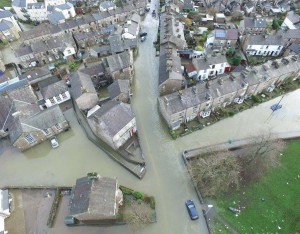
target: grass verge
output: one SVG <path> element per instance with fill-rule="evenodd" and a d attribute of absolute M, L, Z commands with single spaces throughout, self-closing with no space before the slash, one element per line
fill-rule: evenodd
<path fill-rule="evenodd" d="M 257 182 L 251 184 L 228 196 L 222 195 L 215 200 L 216 207 L 221 216 L 240 233 L 296 233 L 300 231 L 300 202 L 299 198 L 300 190 L 300 166 L 299 162 L 300 156 L 300 140 L 288 143 L 286 148 L 283 153 L 280 167 L 271 170 L 262 178 Z M 228 210 L 229 207 L 240 209 L 242 211 L 237 216 Z"/>

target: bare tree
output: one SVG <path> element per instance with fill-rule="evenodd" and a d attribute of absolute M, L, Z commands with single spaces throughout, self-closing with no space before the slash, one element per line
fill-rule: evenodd
<path fill-rule="evenodd" d="M 146 226 L 144 225 L 146 225 L 152 222 L 152 219 L 153 211 L 150 207 L 150 206 L 143 203 L 141 204 L 140 205 L 137 201 L 133 200 L 132 202 L 131 200 L 131 209 L 127 211 L 124 215 L 124 219 L 127 223 L 132 231 L 136 232 L 134 231 L 140 230 Z"/>
<path fill-rule="evenodd" d="M 272 167 L 276 167 L 276 166 L 280 165 L 280 152 L 285 148 L 285 142 L 282 140 L 277 138 L 271 131 L 267 131 L 256 136 L 251 137 L 248 145 L 239 151 L 238 153 L 242 162 L 243 168 L 243 173 L 244 179 L 249 180 L 258 178 L 264 174 L 266 170 Z"/>
<path fill-rule="evenodd" d="M 215 16 L 216 13 L 218 13 L 218 9 L 214 7 L 212 7 L 208 9 L 207 12 L 209 15 L 214 16 Z"/>
<path fill-rule="evenodd" d="M 213 196 L 220 192 L 226 192 L 230 189 L 238 189 L 240 182 L 240 166 L 238 162 L 237 158 L 232 152 L 224 150 L 221 151 L 216 149 L 209 149 L 207 152 L 200 155 L 196 158 L 189 161 L 188 164 L 188 169 L 191 175 L 193 181 L 200 191 L 203 196 Z"/>

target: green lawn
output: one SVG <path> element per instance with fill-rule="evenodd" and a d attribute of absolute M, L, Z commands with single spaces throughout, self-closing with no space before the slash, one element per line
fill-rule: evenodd
<path fill-rule="evenodd" d="M 239 192 L 234 193 L 229 196 L 218 197 L 215 201 L 215 205 L 221 216 L 226 220 L 240 233 L 293 233 L 300 232 L 300 165 L 299 161 L 300 157 L 300 140 L 288 143 L 287 147 L 283 153 L 281 166 L 268 172 L 259 182 L 253 183 L 246 188 L 241 188 Z M 241 208 L 241 213 L 237 216 L 228 210 L 228 207 Z"/>
<path fill-rule="evenodd" d="M 7 7 L 11 7 L 11 0 L 0 0 L 0 8 Z"/>

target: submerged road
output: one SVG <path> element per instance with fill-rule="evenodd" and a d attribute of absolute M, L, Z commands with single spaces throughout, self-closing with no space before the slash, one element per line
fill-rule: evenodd
<path fill-rule="evenodd" d="M 200 205 L 188 175 L 181 157 L 183 150 L 227 141 L 246 137 L 271 128 L 275 132 L 300 131 L 300 89 L 285 96 L 280 104 L 284 106 L 269 118 L 271 112 L 270 106 L 280 99 L 270 101 L 236 115 L 230 118 L 174 141 L 170 137 L 167 127 L 158 114 L 157 102 L 158 90 L 158 59 L 155 55 L 153 43 L 156 39 L 156 33 L 158 25 L 158 20 L 153 18 L 148 13 L 142 26 L 142 30 L 148 33 L 147 40 L 139 45 L 139 54 L 135 63 L 135 81 L 133 85 L 133 91 L 134 95 L 132 101 L 133 109 L 136 115 L 138 128 L 141 144 L 147 162 L 147 171 L 143 180 L 139 180 L 111 159 L 86 138 L 71 109 L 64 114 L 71 123 L 71 130 L 58 136 L 60 147 L 55 150 L 51 149 L 49 142 L 45 142 L 23 153 L 11 148 L 8 141 L 0 140 L 0 187 L 7 185 L 63 185 L 70 186 L 74 185 L 77 178 L 85 176 L 87 172 L 95 171 L 104 176 L 117 177 L 120 184 L 127 186 L 146 193 L 155 196 L 157 205 L 157 223 L 150 225 L 137 233 L 144 234 L 179 234 L 208 233 L 203 218 L 196 221 L 190 221 L 184 203 L 185 199 L 194 199 L 200 214 Z M 64 226 L 63 221 L 57 221 L 57 225 L 52 229 L 50 233 L 78 233 L 125 234 L 132 232 L 125 226 L 104 228 L 94 227 L 68 228 Z"/>

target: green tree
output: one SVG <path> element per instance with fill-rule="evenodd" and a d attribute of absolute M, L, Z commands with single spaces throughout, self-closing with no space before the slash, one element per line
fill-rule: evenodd
<path fill-rule="evenodd" d="M 233 57 L 235 53 L 235 51 L 231 48 L 230 48 L 226 51 L 226 55 L 229 57 Z"/>
<path fill-rule="evenodd" d="M 232 61 L 233 63 L 233 65 L 238 66 L 240 63 L 242 59 L 241 56 L 235 56 Z"/>
<path fill-rule="evenodd" d="M 281 23 L 279 19 L 275 18 L 276 19 L 273 19 L 272 23 L 272 27 L 274 30 L 278 30 L 280 28 L 281 24 Z"/>

